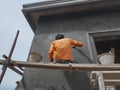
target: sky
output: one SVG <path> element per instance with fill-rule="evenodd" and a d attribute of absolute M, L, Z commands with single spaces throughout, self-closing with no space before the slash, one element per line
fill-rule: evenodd
<path fill-rule="evenodd" d="M 31 46 L 32 40 L 34 36 L 34 33 L 33 33 L 31 28 L 28 23 L 22 12 L 23 4 L 25 4 L 37 2 L 45 1 L 47 0 L 1 0 L 0 7 L 0 59 L 5 59 L 1 56 L 4 54 L 8 56 L 13 43 L 15 37 L 17 32 L 17 30 L 21 30 L 20 31 L 18 38 L 13 54 L 11 58 L 13 60 L 22 61 L 26 61 Z M 0 86 L 0 90 L 14 90 L 14 89 L 16 85 L 16 81 L 19 81 L 22 77 L 14 72 L 8 68 L 6 72 L 4 77 Z M 2 64 L 1 66 L 0 64 L 0 74 L 1 72 Z"/>

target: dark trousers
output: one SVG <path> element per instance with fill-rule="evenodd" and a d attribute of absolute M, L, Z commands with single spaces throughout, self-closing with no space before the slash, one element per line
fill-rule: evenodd
<path fill-rule="evenodd" d="M 54 60 L 56 64 L 57 63 L 63 63 L 64 64 L 73 63 L 73 61 L 71 60 Z"/>

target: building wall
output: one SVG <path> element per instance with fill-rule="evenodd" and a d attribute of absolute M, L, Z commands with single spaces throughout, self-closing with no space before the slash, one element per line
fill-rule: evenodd
<path fill-rule="evenodd" d="M 92 50 L 92 46 L 91 46 L 88 32 L 99 31 L 103 31 L 116 30 L 120 28 L 120 24 L 119 26 L 120 20 L 120 13 L 116 11 L 114 12 L 107 12 L 83 14 L 74 14 L 74 13 L 63 15 L 56 15 L 40 17 L 39 21 L 38 22 L 38 26 L 35 32 L 35 34 L 31 48 L 30 52 L 36 52 L 42 55 L 43 57 L 42 62 L 48 62 L 49 58 L 48 57 L 48 52 L 50 45 L 51 41 L 53 41 L 56 34 L 61 33 L 65 35 L 65 37 L 69 37 L 75 39 L 84 43 L 84 46 L 81 48 L 77 48 L 73 49 L 74 62 L 77 63 L 96 63 L 98 62 L 96 58 L 95 60 Z M 86 72 L 72 71 L 74 72 L 56 70 L 42 69 L 36 69 L 30 68 L 32 69 L 26 69 L 24 75 L 24 83 L 26 83 L 26 89 L 24 90 L 90 90 L 89 83 L 89 74 L 90 73 Z"/>

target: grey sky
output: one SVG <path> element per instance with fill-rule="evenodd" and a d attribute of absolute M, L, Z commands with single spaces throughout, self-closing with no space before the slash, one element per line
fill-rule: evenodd
<path fill-rule="evenodd" d="M 21 10 L 23 4 L 31 3 L 36 2 L 45 1 L 47 0 L 2 0 L 0 4 L 0 44 L 0 59 L 4 59 L 2 57 L 3 54 L 6 54 L 8 56 L 13 42 L 16 34 L 17 30 L 20 30 L 20 33 L 18 39 L 17 44 L 16 46 L 13 54 L 12 57 L 13 60 L 25 61 L 27 59 L 28 53 L 30 49 L 31 44 L 33 37 L 33 33 L 30 27 L 23 14 Z M 14 90 L 14 89 L 16 85 L 16 81 L 21 79 L 21 77 L 20 76 L 9 69 L 7 69 L 7 71 L 3 80 L 2 84 L 0 86 L 0 90 Z M 1 71 L 1 65 L 0 67 L 0 73 Z"/>

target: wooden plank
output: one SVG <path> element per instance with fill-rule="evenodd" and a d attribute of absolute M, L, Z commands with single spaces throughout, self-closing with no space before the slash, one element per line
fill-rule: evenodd
<path fill-rule="evenodd" d="M 120 79 L 120 71 L 102 71 L 104 79 Z M 92 71 L 91 74 L 91 79 L 95 79 L 96 77 L 96 73 L 99 71 Z"/>
<path fill-rule="evenodd" d="M 97 90 L 105 90 L 105 86 L 104 79 L 103 77 L 102 72 L 97 73 L 98 75 L 98 85 L 99 89 Z"/>
<path fill-rule="evenodd" d="M 103 73 L 103 77 L 104 79 L 105 85 L 110 86 L 120 86 L 120 71 L 100 71 Z M 91 78 L 90 76 L 91 80 L 91 84 L 92 82 L 94 85 L 95 81 L 98 71 L 93 71 L 91 74 Z"/>
<path fill-rule="evenodd" d="M 109 80 L 105 80 L 104 79 L 105 85 L 110 86 L 120 86 L 120 79 L 116 80 L 113 79 Z"/>
<path fill-rule="evenodd" d="M 120 86 L 120 79 L 117 80 L 111 79 L 107 80 L 104 80 L 105 84 L 105 85 L 109 86 L 113 85 L 111 86 Z M 96 83 L 95 79 L 92 79 L 91 81 L 93 84 Z"/>

